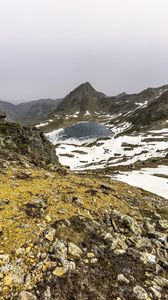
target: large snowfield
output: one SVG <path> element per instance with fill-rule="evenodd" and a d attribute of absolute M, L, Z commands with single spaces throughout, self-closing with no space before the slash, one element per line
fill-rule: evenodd
<path fill-rule="evenodd" d="M 87 140 L 69 139 L 60 141 L 60 135 L 63 129 L 56 130 L 47 134 L 47 138 L 56 146 L 56 152 L 59 158 L 60 163 L 63 165 L 69 166 L 71 170 L 78 171 L 101 169 L 109 167 L 127 165 L 132 165 L 139 160 L 144 161 L 150 158 L 163 157 L 166 155 L 168 148 L 168 127 L 160 130 L 154 130 L 139 134 L 123 135 L 117 136 L 124 129 L 129 127 L 129 124 L 123 124 L 123 128 L 110 128 L 114 133 L 113 137 L 106 138 L 102 138 Z M 152 192 L 168 199 L 168 176 L 168 166 L 160 166 L 157 168 L 149 168 L 119 173 L 121 174 L 116 175 L 116 179 Z M 166 175 L 165 177 L 157 176 L 155 175 L 158 174 Z"/>

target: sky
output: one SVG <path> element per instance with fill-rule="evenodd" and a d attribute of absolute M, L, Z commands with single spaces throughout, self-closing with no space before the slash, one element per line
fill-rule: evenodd
<path fill-rule="evenodd" d="M 0 99 L 15 102 L 33 100 L 41 98 L 61 98 L 81 83 L 88 81 L 98 90 L 110 95 L 114 95 L 123 92 L 131 93 L 140 91 L 150 86 L 156 87 L 168 83 L 168 0 L 163 0 L 0 0 Z"/>

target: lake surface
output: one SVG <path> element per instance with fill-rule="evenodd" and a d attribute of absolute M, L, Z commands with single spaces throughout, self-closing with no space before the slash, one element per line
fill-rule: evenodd
<path fill-rule="evenodd" d="M 81 122 L 75 125 L 65 128 L 59 135 L 61 140 L 73 139 L 77 139 L 82 140 L 95 138 L 111 136 L 112 135 L 112 131 L 107 127 L 97 122 L 94 122 L 91 121 L 87 122 Z"/>

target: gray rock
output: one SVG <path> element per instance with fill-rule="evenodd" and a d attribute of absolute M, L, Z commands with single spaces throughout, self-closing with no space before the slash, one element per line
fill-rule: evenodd
<path fill-rule="evenodd" d="M 129 283 L 129 280 L 122 274 L 118 274 L 117 277 L 117 281 L 122 283 L 127 284 Z"/>
<path fill-rule="evenodd" d="M 144 288 L 140 287 L 142 286 L 136 285 L 138 286 L 134 287 L 133 291 L 134 295 L 136 298 L 136 299 L 141 300 L 147 300 L 148 299 L 148 295 Z"/>
<path fill-rule="evenodd" d="M 73 259 L 79 259 L 83 252 L 78 246 L 73 243 L 69 242 L 71 243 L 68 243 L 68 258 Z"/>
<path fill-rule="evenodd" d="M 49 286 L 47 286 L 46 291 L 44 293 L 44 300 L 50 300 L 51 298 L 51 290 Z"/>
<path fill-rule="evenodd" d="M 164 278 L 160 276 L 158 276 L 154 278 L 154 281 L 158 286 L 168 288 L 168 279 Z"/>
<path fill-rule="evenodd" d="M 162 220 L 158 220 L 158 224 L 161 230 L 167 230 L 168 228 L 168 221 L 166 220 L 160 219 Z"/>
<path fill-rule="evenodd" d="M 41 199 L 36 199 L 32 200 L 33 201 L 27 203 L 26 206 L 25 211 L 28 216 L 31 217 L 35 218 L 36 217 L 41 217 L 47 207 L 47 203 L 46 202 L 48 201 Z"/>
<path fill-rule="evenodd" d="M 123 229 L 125 233 L 125 231 L 130 231 L 136 235 L 138 235 L 142 233 L 142 231 L 139 224 L 138 224 L 136 220 L 129 216 L 121 213 L 115 210 L 113 210 L 111 217 L 111 219 L 115 219 L 114 220 L 116 227 L 119 227 L 120 232 Z"/>
<path fill-rule="evenodd" d="M 144 224 L 144 228 L 147 232 L 147 234 L 153 234 L 155 231 L 155 224 L 152 224 L 151 221 L 150 219 L 150 221 L 146 221 Z"/>
<path fill-rule="evenodd" d="M 143 252 L 140 257 L 140 259 L 144 264 L 148 264 L 146 263 L 151 264 L 156 264 L 156 256 L 152 254 L 147 252 Z"/>
<path fill-rule="evenodd" d="M 37 297 L 31 293 L 26 291 L 21 291 L 23 292 L 20 292 L 18 299 L 19 300 L 37 300 Z"/>
<path fill-rule="evenodd" d="M 156 299 L 161 299 L 161 295 L 162 296 L 160 292 L 155 288 L 153 287 L 148 288 L 151 290 L 153 294 Z"/>
<path fill-rule="evenodd" d="M 65 259 L 67 259 L 67 245 L 65 241 L 57 240 L 52 246 L 52 251 L 54 255 L 54 257 L 60 260 Z"/>
<path fill-rule="evenodd" d="M 45 234 L 45 238 L 50 241 L 52 242 L 54 240 L 55 232 L 55 228 L 54 230 L 51 226 L 50 229 L 49 227 Z"/>

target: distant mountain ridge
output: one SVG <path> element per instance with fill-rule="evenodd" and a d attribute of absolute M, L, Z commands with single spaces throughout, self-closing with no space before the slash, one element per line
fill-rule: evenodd
<path fill-rule="evenodd" d="M 109 97 L 103 93 L 99 92 L 94 89 L 90 83 L 87 82 L 82 84 L 75 89 L 66 96 L 60 103 L 57 107 L 54 113 L 63 114 L 73 114 L 79 111 L 79 114 L 83 114 L 88 111 L 90 114 L 94 114 L 96 112 L 103 113 L 108 113 L 112 114 L 128 112 L 129 111 L 140 107 L 154 99 L 160 96 L 161 91 L 168 89 L 168 84 L 161 87 L 155 88 L 149 88 L 139 93 L 135 94 L 129 94 L 123 93 L 116 96 Z"/>
<path fill-rule="evenodd" d="M 118 124 L 128 123 L 132 124 L 132 129 L 137 129 L 148 125 L 152 122 L 155 123 L 155 119 L 159 120 L 159 118 L 163 119 L 163 117 L 168 115 L 168 96 L 166 92 L 168 89 L 168 84 L 157 88 L 148 88 L 141 92 L 136 94 L 128 94 L 124 93 L 111 97 L 97 91 L 92 87 L 90 83 L 86 82 L 75 89 L 66 96 L 59 104 L 54 112 L 49 115 L 50 119 L 54 122 L 52 124 L 47 122 L 43 129 L 47 131 L 52 130 L 55 128 L 60 127 L 60 123 L 56 121 L 58 117 L 62 119 L 61 127 L 68 126 L 68 121 L 64 122 L 69 118 L 69 124 L 75 122 L 84 121 L 89 119 L 94 120 L 99 120 L 103 119 L 107 123 L 120 125 Z M 164 94 L 164 101 L 162 99 Z M 148 105 L 149 107 L 149 114 L 148 111 Z M 156 111 L 160 114 L 155 113 Z M 163 106 L 162 102 L 164 102 Z"/>
<path fill-rule="evenodd" d="M 86 119 L 101 118 L 101 116 L 108 116 L 110 124 L 114 123 L 113 115 L 118 116 L 114 121 L 118 123 L 128 122 L 132 124 L 133 128 L 137 129 L 150 124 L 151 121 L 153 123 L 157 120 L 167 118 L 168 114 L 168 84 L 157 88 L 149 88 L 137 94 L 132 94 L 122 93 L 118 95 L 110 97 L 101 92 L 97 91 L 88 81 L 80 85 L 63 98 L 55 100 L 51 99 L 42 99 L 35 101 L 28 102 L 15 105 L 11 103 L 0 101 L 0 110 L 7 113 L 7 118 L 11 121 L 17 121 L 22 123 L 36 125 L 41 123 L 44 128 L 47 126 L 46 130 L 55 129 L 61 126 L 68 125 L 68 120 L 71 120 L 71 123 Z"/>
<path fill-rule="evenodd" d="M 33 122 L 37 122 L 39 121 L 48 114 L 52 112 L 55 109 L 62 99 L 52 100 L 54 99 L 41 99 L 33 101 L 18 104 L 16 105 L 9 102 L 1 101 L 0 102 L 0 110 L 4 112 L 6 112 L 7 118 L 10 121 L 17 121 L 23 123 L 30 124 Z"/>

